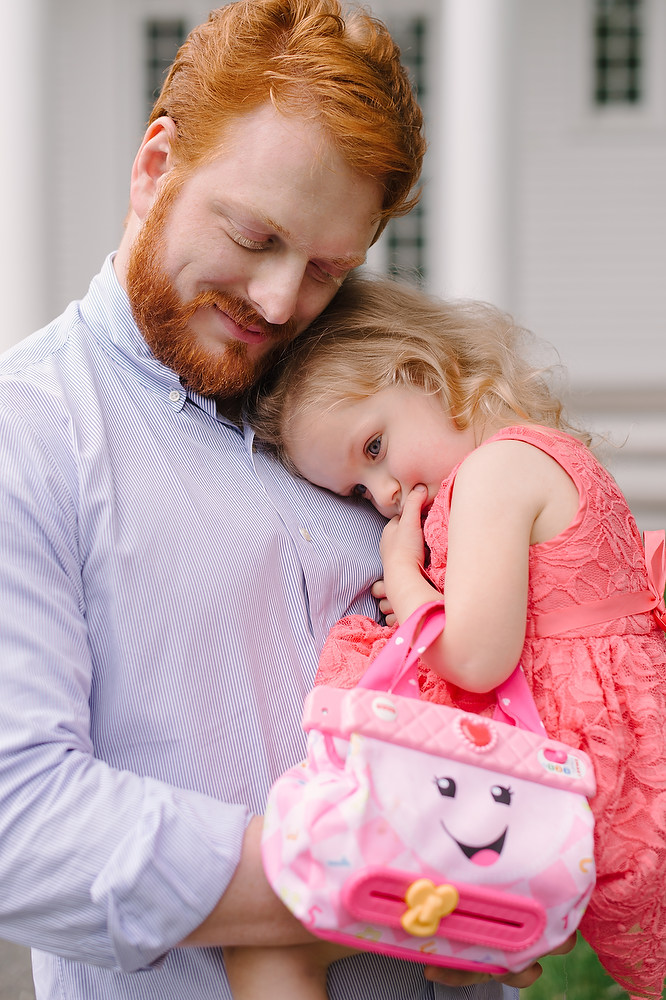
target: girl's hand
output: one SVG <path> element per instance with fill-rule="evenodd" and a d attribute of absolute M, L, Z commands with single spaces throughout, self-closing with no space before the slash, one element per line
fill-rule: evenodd
<path fill-rule="evenodd" d="M 379 608 L 385 620 L 387 626 L 392 626 L 397 623 L 397 618 L 389 601 L 386 594 L 385 580 L 381 579 L 374 583 L 371 589 L 372 596 L 379 601 Z"/>
<path fill-rule="evenodd" d="M 380 552 L 384 566 L 385 576 L 389 576 L 394 566 L 401 569 L 413 569 L 419 573 L 423 564 L 425 552 L 421 520 L 421 510 L 424 502 L 427 498 L 427 488 L 418 484 L 407 496 L 401 513 L 390 520 L 384 529 L 380 545 Z"/>
<path fill-rule="evenodd" d="M 423 505 L 428 496 L 426 486 L 418 485 L 407 496 L 401 514 L 389 521 L 384 530 L 380 545 L 380 550 L 384 567 L 385 601 L 392 617 L 386 623 L 404 622 L 420 605 L 442 596 L 422 574 L 425 551 L 421 519 Z"/>

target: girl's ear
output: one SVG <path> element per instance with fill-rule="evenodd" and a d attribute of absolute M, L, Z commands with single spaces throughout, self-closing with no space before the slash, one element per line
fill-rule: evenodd
<path fill-rule="evenodd" d="M 176 136 L 176 125 L 167 115 L 155 120 L 147 129 L 133 165 L 130 184 L 130 204 L 137 217 L 143 222 L 155 198 L 161 178 L 171 169 L 171 145 Z"/>

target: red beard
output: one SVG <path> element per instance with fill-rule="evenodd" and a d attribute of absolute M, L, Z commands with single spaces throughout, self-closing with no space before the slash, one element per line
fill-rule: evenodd
<path fill-rule="evenodd" d="M 178 375 L 183 385 L 203 395 L 224 399 L 236 397 L 247 391 L 270 365 L 284 345 L 296 335 L 295 322 L 291 320 L 282 325 L 269 324 L 243 299 L 215 290 L 204 291 L 185 304 L 162 268 L 165 241 L 164 234 L 168 212 L 179 190 L 179 186 L 171 185 L 162 192 L 151 209 L 130 252 L 127 275 L 127 292 L 136 323 L 154 356 Z M 219 349 L 204 348 L 187 325 L 197 309 L 216 306 L 229 315 L 241 328 L 258 327 L 275 341 L 275 346 L 257 358 L 249 358 L 246 343 L 234 340 L 220 345 Z"/>

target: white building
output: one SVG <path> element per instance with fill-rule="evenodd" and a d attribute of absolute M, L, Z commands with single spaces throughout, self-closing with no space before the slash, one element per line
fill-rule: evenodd
<path fill-rule="evenodd" d="M 496 302 L 555 346 L 570 375 L 573 409 L 624 446 L 607 455 L 642 527 L 666 526 L 666 243 L 666 5 L 663 0 L 369 0 L 374 14 L 390 22 L 418 81 L 430 138 L 423 209 L 392 227 L 371 258 L 376 268 L 423 269 L 425 287 L 438 294 L 482 297 Z M 4 151 L 0 161 L 4 209 L 0 270 L 5 316 L 0 347 L 9 346 L 83 294 L 106 253 L 117 245 L 127 204 L 130 167 L 146 122 L 152 89 L 184 33 L 207 16 L 209 7 L 196 0 L 3 0 L 5 51 L 0 70 Z"/>

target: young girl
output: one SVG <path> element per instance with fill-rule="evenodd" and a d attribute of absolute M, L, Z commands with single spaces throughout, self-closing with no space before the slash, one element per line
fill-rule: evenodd
<path fill-rule="evenodd" d="M 300 475 L 339 495 L 365 497 L 389 520 L 380 543 L 385 576 L 374 588 L 388 624 L 401 623 L 419 606 L 444 594 L 447 627 L 423 657 L 420 681 L 423 697 L 488 715 L 496 705 L 493 690 L 521 662 L 548 734 L 587 752 L 594 761 L 598 790 L 593 802 L 598 883 L 580 928 L 609 972 L 634 997 L 660 998 L 666 967 L 666 622 L 663 575 L 654 571 L 659 549 L 648 567 L 641 539 L 621 491 L 588 449 L 588 438 L 571 432 L 543 376 L 520 355 L 522 332 L 503 314 L 481 303 L 441 303 L 389 280 L 350 279 L 314 328 L 295 342 L 274 383 L 257 405 L 257 431 Z M 391 629 L 357 616 L 342 620 L 333 630 L 321 658 L 318 681 L 352 687 L 391 634 Z"/>

